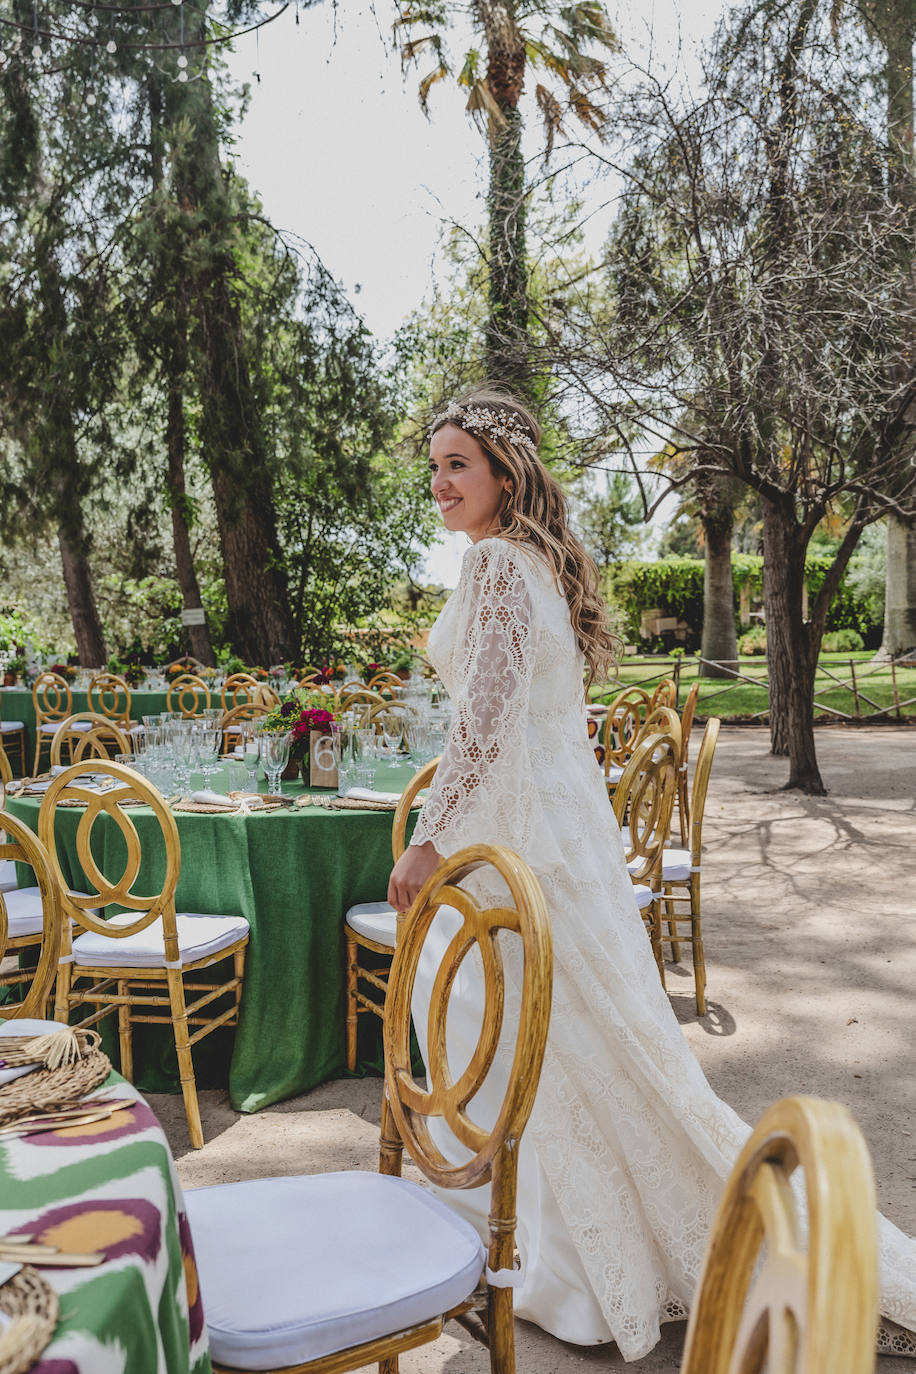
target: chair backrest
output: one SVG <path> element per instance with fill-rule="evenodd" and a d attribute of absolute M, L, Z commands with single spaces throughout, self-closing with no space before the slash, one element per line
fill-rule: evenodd
<path fill-rule="evenodd" d="M 417 720 L 417 713 L 415 707 L 406 701 L 401 700 L 383 701 L 377 705 L 370 707 L 367 720 L 368 726 L 373 727 L 378 731 L 385 729 L 394 719 L 398 721 L 401 737 L 406 740 L 408 727 Z"/>
<path fill-rule="evenodd" d="M 90 682 L 87 695 L 89 710 L 129 726 L 130 716 L 131 694 L 127 681 L 113 673 L 103 672 L 95 675 Z"/>
<path fill-rule="evenodd" d="M 5 811 L 0 811 L 0 859 L 26 863 L 32 868 L 40 894 L 42 910 L 42 926 L 39 959 L 29 988 L 22 1002 L 15 1004 L 5 1000 L 1 1010 L 4 1017 L 43 1017 L 57 970 L 63 929 L 61 890 L 59 880 L 46 847 L 24 822 Z M 0 964 L 3 960 L 8 938 L 8 915 L 2 892 L 0 892 Z"/>
<path fill-rule="evenodd" d="M 385 688 L 403 689 L 404 683 L 396 674 L 388 670 L 381 670 L 373 675 L 368 681 L 367 685 L 370 689 L 377 690 Z"/>
<path fill-rule="evenodd" d="M 68 743 L 70 747 L 70 762 L 76 762 L 87 759 L 110 759 L 113 754 L 132 752 L 129 737 L 114 720 L 91 711 L 85 711 L 69 716 L 60 723 L 51 740 L 50 765 L 60 766 L 63 746 Z M 84 722 L 89 722 L 89 728 L 78 730 L 74 726 Z"/>
<path fill-rule="evenodd" d="M 233 709 L 255 699 L 254 690 L 257 686 L 257 681 L 251 674 L 240 672 L 231 674 L 226 678 L 221 695 L 221 702 L 224 712 Z"/>
<path fill-rule="evenodd" d="M 614 792 L 613 809 L 619 825 L 628 824 L 630 837 L 626 858 L 629 865 L 639 860 L 638 868 L 630 873 L 634 883 L 651 883 L 661 872 L 663 849 L 669 833 L 672 812 L 677 789 L 677 762 L 679 754 L 679 741 L 672 735 L 658 733 L 643 738 L 634 751 Z"/>
<path fill-rule="evenodd" d="M 711 1232 L 699 1287 L 691 1308 L 681 1374 L 762 1374 L 872 1374 L 875 1368 L 875 1336 L 878 1320 L 878 1256 L 875 1188 L 867 1147 L 851 1114 L 841 1104 L 796 1096 L 776 1103 L 762 1117 L 731 1173 Z M 792 1186 L 788 1179 L 798 1169 L 803 1187 Z"/>
<path fill-rule="evenodd" d="M 680 719 L 673 708 L 663 706 L 659 706 L 650 711 L 644 720 L 636 743 L 641 743 L 642 739 L 654 733 L 666 733 L 672 735 L 677 743 L 679 762 L 682 749 L 682 732 Z"/>
<path fill-rule="evenodd" d="M 417 772 L 402 794 L 394 814 L 392 833 L 392 847 L 393 859 L 395 864 L 404 852 L 406 845 L 406 825 L 413 804 L 420 791 L 431 782 L 440 761 L 438 756 L 421 767 Z"/>
<path fill-rule="evenodd" d="M 13 779 L 12 769 L 7 754 L 0 743 L 0 783 L 4 789 Z"/>
<path fill-rule="evenodd" d="M 631 687 L 620 693 L 609 706 L 603 731 L 602 742 L 605 752 L 605 772 L 613 765 L 624 766 L 631 753 L 649 706 L 649 695 L 640 688 Z"/>
<path fill-rule="evenodd" d="M 384 1014 L 385 1081 L 380 1166 L 382 1172 L 399 1173 L 402 1144 L 429 1181 L 447 1188 L 468 1188 L 491 1182 L 489 1267 L 492 1271 L 513 1269 L 516 1181 L 519 1140 L 533 1107 L 546 1043 L 552 992 L 552 949 L 549 918 L 540 886 L 525 862 L 506 848 L 475 844 L 444 860 L 423 887 L 405 919 L 393 959 Z M 496 1122 L 488 1129 L 475 1122 L 467 1110 L 492 1068 L 503 1025 L 505 978 L 503 959 L 507 937 L 506 931 L 520 937 L 519 963 L 520 1007 L 513 1059 Z M 448 946 L 433 983 L 428 1019 L 428 1077 L 419 1083 L 411 1068 L 411 999 L 425 937 L 439 909 L 444 906 L 457 913 L 462 924 Z M 462 962 L 476 948 L 482 960 L 485 1001 L 480 1039 L 467 1067 L 454 1078 L 447 1059 L 446 1026 L 449 996 Z M 453 1163 L 439 1150 L 430 1130 L 430 1120 L 442 1119 L 471 1156 L 465 1163 Z M 509 890 L 496 906 L 484 907 L 459 883 L 480 871 L 488 885 Z"/>
<path fill-rule="evenodd" d="M 219 728 L 224 735 L 230 726 L 261 718 L 269 713 L 270 708 L 266 705 L 256 701 L 250 701 L 236 706 L 226 711 L 220 721 Z"/>
<path fill-rule="evenodd" d="M 689 845 L 692 865 L 698 867 L 701 861 L 702 845 L 702 826 L 710 774 L 721 723 L 718 718 L 710 717 L 707 721 L 700 747 L 695 768 L 691 792 Z"/>
<path fill-rule="evenodd" d="M 69 685 L 63 677 L 49 670 L 40 674 L 33 685 L 32 697 L 37 725 L 66 718 L 72 713 L 72 696 Z"/>
<path fill-rule="evenodd" d="M 664 706 L 676 708 L 677 694 L 677 686 L 672 678 L 663 678 L 656 686 L 650 697 L 649 709 L 653 710 L 658 706 Z"/>
<path fill-rule="evenodd" d="M 345 711 L 355 707 L 370 707 L 387 705 L 386 699 L 378 693 L 362 686 L 362 688 L 341 689 L 337 703 L 337 710 Z"/>
<path fill-rule="evenodd" d="M 166 960 L 176 965 L 179 955 L 175 914 L 174 896 L 180 872 L 181 854 L 176 822 L 160 793 L 136 771 L 103 759 L 93 764 L 93 774 L 110 776 L 116 785 L 104 793 L 92 791 L 76 782 L 83 770 L 77 765 L 67 769 L 52 780 L 42 800 L 38 820 L 38 835 L 48 852 L 58 882 L 62 890 L 64 913 L 85 929 L 117 940 L 139 932 L 162 917 Z M 153 811 L 161 833 L 165 858 L 164 876 L 161 888 L 152 895 L 133 890 L 141 869 L 141 841 L 130 812 L 119 803 L 138 800 Z M 72 892 L 59 863 L 54 835 L 55 809 L 59 801 L 79 801 L 84 807 L 76 832 L 76 850 L 87 893 Z M 115 878 L 101 871 L 95 853 L 117 854 L 121 846 L 92 846 L 92 834 L 95 823 L 115 825 L 121 832 L 125 848 L 123 870 Z M 93 913 L 93 909 L 115 904 L 137 913 L 137 920 L 114 926 Z M 69 953 L 70 936 L 69 925 L 63 921 L 62 953 Z"/>
<path fill-rule="evenodd" d="M 204 710 L 210 708 L 210 692 L 205 682 L 200 678 L 191 674 L 180 674 L 169 687 L 167 694 L 167 709 L 171 712 L 179 710 L 184 718 L 196 717 Z"/>
<path fill-rule="evenodd" d="M 681 734 L 682 744 L 680 765 L 683 772 L 687 768 L 690 738 L 694 719 L 699 688 L 699 682 L 695 681 L 689 689 L 681 715 Z"/>

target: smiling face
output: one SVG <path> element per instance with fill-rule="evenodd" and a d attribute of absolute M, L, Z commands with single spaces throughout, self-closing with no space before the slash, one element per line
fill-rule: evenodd
<path fill-rule="evenodd" d="M 430 444 L 431 491 L 438 504 L 446 528 L 454 532 L 463 532 L 475 543 L 497 529 L 497 517 L 511 483 L 506 476 L 495 474 L 483 449 L 474 437 L 458 426 L 446 424 L 433 434 Z"/>

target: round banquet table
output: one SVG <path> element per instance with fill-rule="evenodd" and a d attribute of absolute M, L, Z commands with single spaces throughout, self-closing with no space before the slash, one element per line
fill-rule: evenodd
<path fill-rule="evenodd" d="M 345 1071 L 345 942 L 342 915 L 351 904 L 384 899 L 391 867 L 392 811 L 328 810 L 314 804 L 260 814 L 174 813 L 183 857 L 175 904 L 180 913 L 243 915 L 251 927 L 238 1029 L 214 1031 L 193 1049 L 198 1086 L 225 1084 L 227 1064 L 231 1103 L 237 1111 L 252 1112 L 305 1091 Z M 180 1091 L 172 1038 L 168 1029 L 139 1025 L 134 1028 L 135 1050 L 134 1080 L 145 1091 Z M 141 840 L 143 858 L 135 889 L 153 893 L 164 872 L 164 849 L 158 824 L 148 807 L 129 809 Z M 76 856 L 76 832 L 82 809 L 59 807 L 54 821 L 59 857 L 67 882 L 73 889 L 89 891 Z M 119 874 L 124 841 L 113 821 L 103 814 L 93 828 L 93 849 L 104 873 Z M 360 1019 L 360 1071 L 380 1070 L 380 1019 L 364 1015 Z M 36 831 L 41 797 L 8 797 L 7 808 Z M 117 1057 L 114 1017 L 107 1017 L 107 1051 Z M 294 798 L 308 789 L 288 782 L 282 791 Z M 30 869 L 19 865 L 19 885 L 32 881 Z M 400 786 L 405 786 L 411 771 L 404 768 Z M 410 836 L 417 813 L 407 822 Z"/>
<path fill-rule="evenodd" d="M 31 689 L 15 688 L 0 688 L 0 718 L 7 721 L 20 720 L 25 724 L 27 744 L 27 770 L 32 768 L 35 751 L 36 718 Z M 167 690 L 154 690 L 139 689 L 131 692 L 131 719 L 138 723 L 144 715 L 155 715 L 167 710 Z M 73 714 L 90 709 L 86 690 L 71 689 Z M 219 693 L 212 693 L 214 706 L 220 705 Z M 43 759 L 47 763 L 47 753 Z"/>

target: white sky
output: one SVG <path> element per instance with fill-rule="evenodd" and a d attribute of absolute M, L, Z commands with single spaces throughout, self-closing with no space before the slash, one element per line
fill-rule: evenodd
<path fill-rule="evenodd" d="M 391 32 L 392 0 L 341 0 L 336 8 L 327 1 L 300 13 L 298 27 L 292 6 L 277 22 L 239 40 L 229 66 L 236 80 L 251 83 L 251 103 L 237 135 L 235 156 L 275 227 L 310 243 L 377 335 L 385 339 L 429 294 L 436 278 L 438 245 L 443 225 L 453 221 L 474 230 L 483 223 L 486 169 L 482 136 L 464 111 L 462 93 L 444 81 L 433 93 L 431 122 L 420 111 L 415 88 L 425 65 L 402 76 Z M 696 47 L 707 38 L 725 0 L 649 0 L 644 5 L 620 7 L 612 16 L 627 53 L 642 63 L 694 72 Z M 450 535 L 426 560 L 429 579 L 454 586 L 465 538 Z M 605 207 L 607 188 L 585 192 L 591 211 L 590 246 L 597 247 L 607 233 L 613 210 Z"/>

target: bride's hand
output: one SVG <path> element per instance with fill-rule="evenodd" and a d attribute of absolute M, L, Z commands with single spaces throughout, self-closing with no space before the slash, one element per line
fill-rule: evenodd
<path fill-rule="evenodd" d="M 388 889 L 387 900 L 396 911 L 405 911 L 411 906 L 427 879 L 440 863 L 440 857 L 430 841 L 417 845 L 409 845 L 392 870 Z"/>

